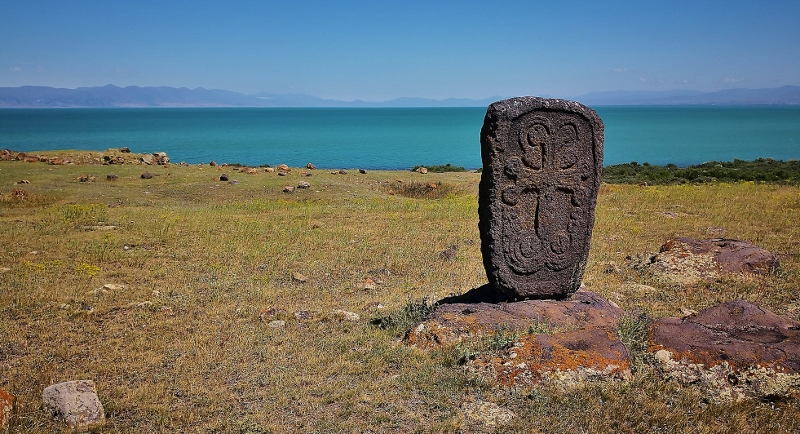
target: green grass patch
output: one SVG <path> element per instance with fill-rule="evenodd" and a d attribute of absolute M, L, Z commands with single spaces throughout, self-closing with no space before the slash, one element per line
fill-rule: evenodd
<path fill-rule="evenodd" d="M 616 183 L 660 185 L 691 183 L 728 182 L 750 181 L 754 182 L 796 185 L 800 184 L 800 161 L 796 160 L 783 161 L 766 158 L 762 158 L 752 161 L 735 160 L 727 162 L 720 162 L 714 161 L 682 168 L 672 164 L 662 166 L 645 163 L 641 164 L 634 162 L 623 164 L 607 166 L 603 168 L 602 178 L 605 183 Z"/>
<path fill-rule="evenodd" d="M 411 171 L 415 171 L 421 167 L 425 167 L 429 173 L 435 173 L 458 172 L 464 172 L 468 171 L 462 166 L 454 166 L 448 163 L 444 165 L 435 165 L 427 166 L 419 165 L 414 167 Z"/>

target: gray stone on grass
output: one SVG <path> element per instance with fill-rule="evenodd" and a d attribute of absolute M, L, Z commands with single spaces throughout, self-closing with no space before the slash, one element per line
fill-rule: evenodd
<path fill-rule="evenodd" d="M 85 431 L 105 424 L 105 416 L 103 407 L 97 395 L 95 384 L 92 380 L 75 380 L 52 385 L 43 390 L 43 402 L 45 410 L 51 413 L 51 415 L 64 421 L 73 429 L 79 431 Z"/>
<path fill-rule="evenodd" d="M 604 130 L 603 123 L 594 111 L 576 102 L 563 100 L 532 97 L 520 97 L 497 102 L 488 107 L 481 133 L 481 146 L 483 165 L 479 197 L 479 223 L 484 264 L 490 284 L 507 296 L 525 298 L 567 298 L 579 288 L 587 259 L 594 219 L 594 212 L 602 167 Z"/>

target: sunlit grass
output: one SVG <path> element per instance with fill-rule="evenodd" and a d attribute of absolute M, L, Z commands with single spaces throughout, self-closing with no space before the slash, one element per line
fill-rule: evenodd
<path fill-rule="evenodd" d="M 469 376 L 459 360 L 506 345 L 505 339 L 425 352 L 402 344 L 403 332 L 437 300 L 485 284 L 477 224 L 477 173 L 383 172 L 335 174 L 319 170 L 304 178 L 297 169 L 284 178 L 272 173 L 246 174 L 224 168 L 236 185 L 218 181 L 223 169 L 211 167 L 53 166 L 42 163 L 0 162 L 0 269 L 0 322 L 0 387 L 16 394 L 20 406 L 14 432 L 66 432 L 41 411 L 41 389 L 55 382 L 83 378 L 95 380 L 109 418 L 107 432 L 470 432 L 461 409 L 465 401 L 484 399 L 502 405 L 518 415 L 503 432 L 747 432 L 797 432 L 800 410 L 797 403 L 706 404 L 697 390 L 662 381 L 642 363 L 629 383 L 591 385 L 571 392 L 553 390 L 511 391 L 498 389 L 491 379 Z M 623 334 L 627 346 L 640 349 L 644 321 L 741 297 L 798 320 L 800 188 L 737 183 L 648 187 L 604 185 L 599 196 L 595 229 L 584 283 L 628 311 Z M 688 287 L 662 283 L 627 266 L 626 256 L 657 249 L 670 236 L 740 238 L 781 254 L 782 268 L 776 275 L 759 279 L 725 278 Z M 452 190 L 435 198 L 410 198 L 391 193 L 393 185 L 451 185 Z M 272 307 L 286 325 L 274 328 L 261 314 Z M 336 308 L 360 314 L 359 321 L 349 321 L 332 313 Z M 304 180 L 312 187 L 285 194 L 282 187 Z M 439 253 L 457 244 L 455 260 L 444 260 Z M 15 200 L 12 189 L 24 189 L 33 200 Z M 108 283 L 124 285 L 123 289 L 97 291 Z M 96 182 L 77 182 L 82 173 L 98 178 Z M 148 181 L 138 177 L 146 169 L 155 176 Z M 294 317 L 298 310 L 308 312 L 306 320 Z M 307 277 L 304 284 L 293 278 L 293 272 Z M 110 172 L 119 176 L 117 182 L 105 181 Z M 612 261 L 618 271 L 606 273 Z"/>

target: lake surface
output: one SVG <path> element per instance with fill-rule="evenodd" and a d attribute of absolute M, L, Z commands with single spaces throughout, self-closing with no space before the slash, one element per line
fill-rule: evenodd
<path fill-rule="evenodd" d="M 21 151 L 76 149 L 102 150 L 127 146 L 134 152 L 166 152 L 173 162 L 201 163 L 206 162 L 303 166 L 310 161 L 321 168 L 406 169 L 417 165 L 450 164 L 473 169 L 481 166 L 479 134 L 486 108 L 150 108 L 114 109 L 0 109 L 0 148 Z M 605 165 L 636 161 L 640 163 L 689 165 L 710 161 L 749 160 L 765 157 L 783 160 L 800 159 L 800 107 L 633 107 L 594 107 L 605 124 Z"/>

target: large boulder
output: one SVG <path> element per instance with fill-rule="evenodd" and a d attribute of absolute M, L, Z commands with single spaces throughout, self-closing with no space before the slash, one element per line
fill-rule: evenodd
<path fill-rule="evenodd" d="M 648 330 L 648 345 L 655 364 L 666 376 L 687 384 L 700 384 L 711 397 L 718 400 L 739 399 L 747 397 L 769 398 L 796 396 L 800 385 L 800 323 L 778 315 L 742 299 L 721 304 L 683 318 L 663 318 L 651 324 Z"/>
<path fill-rule="evenodd" d="M 679 236 L 664 243 L 657 254 L 642 254 L 633 263 L 634 267 L 649 271 L 672 282 L 690 284 L 702 280 L 713 280 L 722 274 L 737 273 L 764 275 L 771 273 L 781 265 L 776 255 L 762 248 L 741 240 L 718 238 L 700 240 Z"/>
<path fill-rule="evenodd" d="M 497 303 L 491 296 L 492 288 L 484 286 L 462 296 L 451 298 L 439 306 L 422 322 L 408 332 L 406 340 L 409 345 L 420 347 L 431 347 L 456 343 L 466 339 L 474 339 L 499 332 L 526 333 L 530 330 L 540 330 L 544 328 L 555 331 L 595 328 L 616 328 L 622 313 L 621 309 L 595 293 L 584 289 L 578 290 L 570 300 L 563 301 L 553 300 L 526 300 L 514 302 Z"/>

